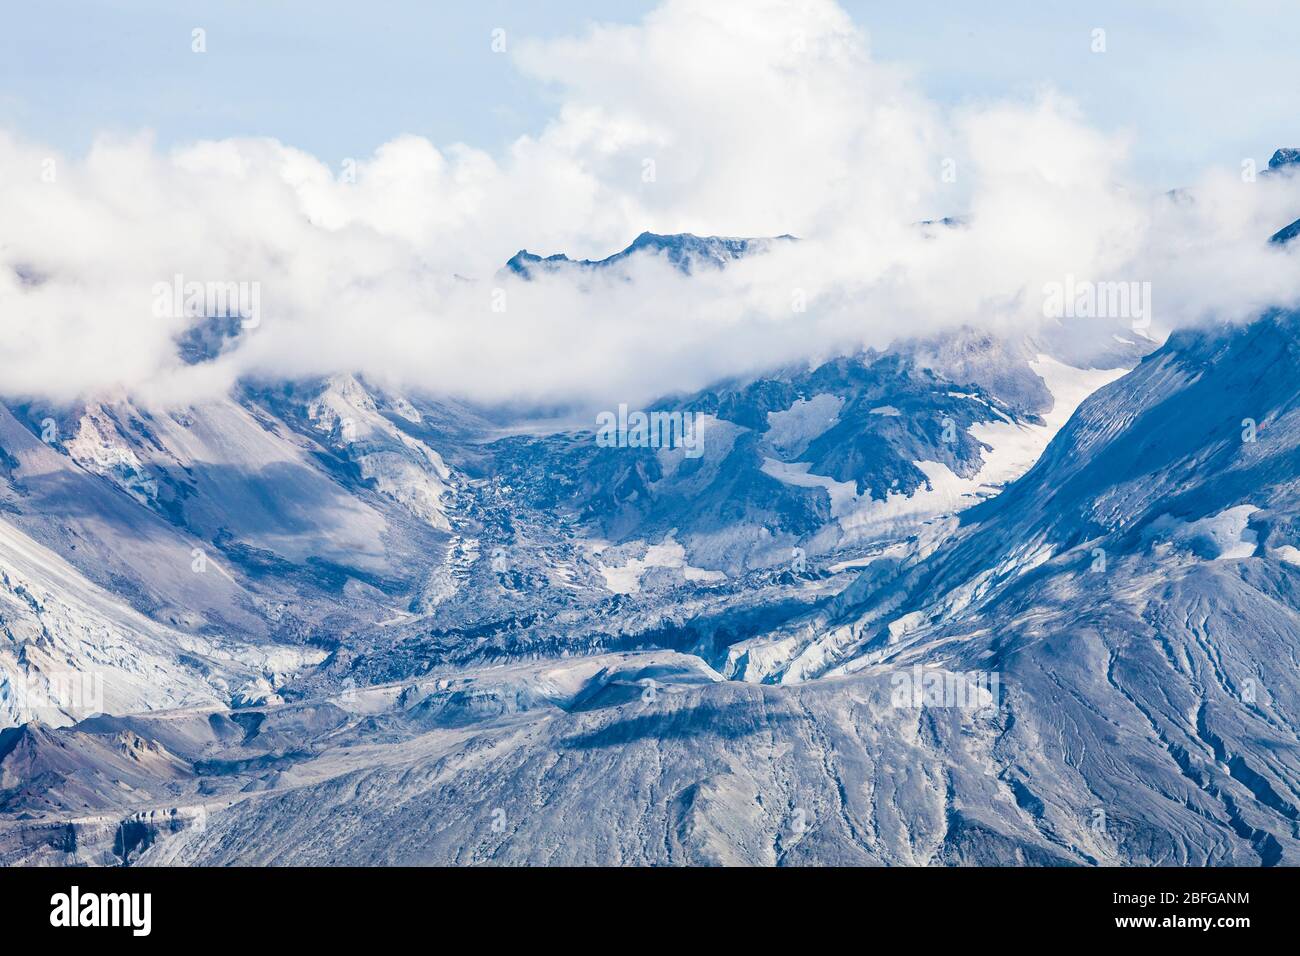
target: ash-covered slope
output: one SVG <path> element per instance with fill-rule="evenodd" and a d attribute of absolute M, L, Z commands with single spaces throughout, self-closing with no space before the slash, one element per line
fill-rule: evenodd
<path fill-rule="evenodd" d="M 84 578 L 77 569 L 0 518 L 0 728 L 36 721 L 52 726 L 64 725 L 100 713 L 128 713 L 197 704 L 220 705 L 269 676 L 281 680 L 325 656 L 319 651 L 270 646 L 264 642 L 192 634 L 152 621 L 103 588 Z"/>
<path fill-rule="evenodd" d="M 693 394 L 666 396 L 642 409 L 685 414 L 701 421 L 700 447 L 687 454 L 676 448 L 601 447 L 593 428 L 563 433 L 506 437 L 487 446 L 488 469 L 511 490 L 521 510 L 567 512 L 590 538 L 631 551 L 631 560 L 643 560 L 654 546 L 683 551 L 686 566 L 727 576 L 790 563 L 792 553 L 835 560 L 850 551 L 906 536 L 936 516 L 954 513 L 990 496 L 1028 469 L 1084 396 L 1132 367 L 1155 344 L 1126 330 L 1089 322 L 1087 341 L 1067 325 L 1045 329 L 1040 341 L 1000 338 L 966 328 L 934 340 L 898 342 L 884 353 L 869 351 L 816 365 L 773 370 L 751 379 L 721 383 Z M 644 233 L 622 252 L 598 261 L 518 254 L 506 267 L 528 279 L 543 271 L 612 273 L 635 256 L 662 256 L 686 274 L 705 266 L 718 268 L 796 239 L 737 239 Z"/>
<path fill-rule="evenodd" d="M 1085 836 L 1074 849 L 1047 838 L 1017 807 L 1012 787 L 985 772 L 1002 727 L 996 720 L 957 712 L 894 711 L 887 680 L 865 677 L 784 688 L 720 681 L 680 657 L 661 653 L 598 658 L 464 674 L 459 686 L 405 688 L 368 724 L 356 725 L 368 741 L 422 723 L 423 731 L 399 746 L 373 745 L 364 762 L 340 747 L 260 791 L 209 814 L 206 827 L 174 834 L 162 827 L 141 865 L 298 864 L 766 865 L 851 864 L 1061 864 L 1089 862 L 1106 854 L 1105 842 Z M 40 858 L 60 858 L 47 829 Z"/>
<path fill-rule="evenodd" d="M 833 360 L 813 368 L 789 369 L 657 403 L 652 407 L 702 418 L 702 446 L 695 457 L 676 449 L 601 447 L 593 431 L 502 440 L 494 444 L 496 474 L 510 485 L 525 509 L 564 509 L 585 525 L 590 535 L 618 544 L 659 544 L 672 535 L 693 567 L 731 575 L 755 568 L 788 564 L 794 547 L 809 556 L 822 556 L 901 537 L 935 516 L 957 512 L 992 494 L 1027 470 L 1082 398 L 1138 361 L 1142 345 L 1117 346 L 1098 368 L 1074 368 L 1045 355 L 1029 342 L 1006 342 L 964 331 L 948 343 L 908 342 L 888 351 Z"/>
<path fill-rule="evenodd" d="M 876 582 L 898 582 L 896 604 L 925 600 L 904 586 L 926 573 L 914 559 L 941 549 L 959 514 L 1025 472 L 1082 399 L 1135 361 L 1149 344 L 1107 335 L 1094 359 L 1045 344 L 964 333 L 943 342 L 917 342 L 665 399 L 658 407 L 708 420 L 699 457 L 674 449 L 601 447 L 592 428 L 536 434 L 525 417 L 429 395 L 398 395 L 356 378 L 244 386 L 228 400 L 158 413 L 123 398 L 62 409 L 15 403 L 0 415 L 0 508 L 66 578 L 77 615 L 123 622 L 114 652 L 159 676 L 153 697 L 121 697 L 70 729 L 28 723 L 0 747 L 0 858 L 13 862 L 980 862 L 1234 861 L 1273 851 L 1251 836 L 1220 839 L 1218 818 L 1198 827 L 1180 815 L 1121 844 L 1089 829 L 1077 787 L 1042 805 L 1003 745 L 1032 721 L 1007 708 L 898 708 L 893 697 L 894 662 L 860 642 Z M 28 583 L 13 588 L 12 673 L 26 680 L 45 645 L 85 648 L 22 609 Z M 763 248 L 671 239 L 642 245 L 687 272 Z M 852 665 L 860 674 L 795 686 L 769 685 Z M 205 361 L 229 341 L 189 341 L 188 360 Z M 86 708 L 62 710 L 55 724 L 88 717 Z M 977 632 L 961 645 L 995 655 Z M 107 665 L 98 657 L 70 663 L 91 671 Z"/>
<path fill-rule="evenodd" d="M 752 679 L 792 681 L 823 675 L 880 673 L 917 664 L 999 675 L 1008 722 L 989 768 L 1023 793 L 1022 807 L 1048 828 L 1063 827 L 1092 803 L 1106 816 L 1121 859 L 1184 862 L 1208 851 L 1213 862 L 1293 863 L 1300 859 L 1300 673 L 1300 550 L 1296 546 L 1300 461 L 1300 410 L 1294 386 L 1300 367 L 1296 315 L 1269 315 L 1248 326 L 1180 333 L 1130 375 L 1087 400 L 1035 468 L 998 498 L 967 513 L 957 537 L 928 555 L 874 565 L 822 611 L 780 632 L 733 648 L 732 673 Z"/>
<path fill-rule="evenodd" d="M 351 378 L 266 390 L 243 389 L 231 398 L 167 410 L 149 409 L 124 397 L 58 408 L 19 402 L 0 407 L 0 727 L 36 719 L 56 726 L 100 711 L 122 714 L 206 701 L 225 706 L 269 699 L 284 681 L 354 632 L 403 614 L 446 549 L 453 478 L 436 453 L 389 422 L 393 410 Z"/>
<path fill-rule="evenodd" d="M 1270 316 L 1250 326 L 1179 335 L 1131 374 L 1087 400 L 1036 468 L 970 519 L 954 540 L 903 562 L 882 558 L 816 616 L 741 649 L 733 676 L 785 678 L 785 685 L 689 681 L 637 654 L 610 662 L 603 688 L 547 707 L 519 706 L 519 692 L 478 692 L 474 719 L 440 716 L 398 764 L 379 759 L 231 806 L 201 832 L 158 843 L 146 862 L 675 863 L 1295 864 L 1300 861 L 1300 762 L 1297 757 L 1300 579 L 1293 535 L 1300 431 L 1293 384 L 1300 360 L 1294 316 Z M 399 706 L 405 723 L 422 695 L 414 692 Z"/>
<path fill-rule="evenodd" d="M 266 390 L 246 388 L 230 398 L 172 410 L 148 409 L 123 398 L 60 408 L 18 403 L 0 411 L 0 502 L 14 523 L 91 578 L 160 622 L 198 632 L 305 640 L 325 630 L 342 631 L 401 612 L 423 581 L 420 567 L 446 547 L 451 476 L 437 453 L 393 426 L 375 398 L 352 378 Z"/>
<path fill-rule="evenodd" d="M 390 681 L 444 662 L 652 646 L 697 650 L 719 666 L 736 639 L 770 630 L 846 584 L 852 567 L 941 517 L 971 506 L 1026 470 L 1080 399 L 1138 359 L 1143 343 L 1111 343 L 1092 368 L 1067 366 L 1036 345 L 965 332 L 949 341 L 912 343 L 668 398 L 654 407 L 706 421 L 698 456 L 677 448 L 601 447 L 593 427 L 539 434 L 520 410 L 481 409 L 434 394 L 398 394 L 347 374 L 316 382 L 242 384 L 230 397 L 183 408 L 153 409 L 120 395 L 63 407 L 12 401 L 0 410 L 0 506 L 14 526 L 132 608 L 166 628 L 210 638 L 310 645 L 337 652 L 324 676 Z M 633 255 L 664 255 L 685 271 L 761 253 L 772 241 L 643 236 L 629 249 L 590 267 L 612 269 Z M 239 323 L 209 318 L 178 344 L 185 361 L 200 363 L 238 344 Z"/>
<path fill-rule="evenodd" d="M 847 585 L 860 565 L 918 535 L 927 540 L 943 536 L 943 518 L 986 498 L 1027 469 L 1085 394 L 1123 370 L 1072 368 L 1041 354 L 1031 342 L 1009 343 L 971 333 L 944 343 L 908 343 L 883 354 L 870 353 L 740 381 L 652 406 L 705 420 L 697 458 L 680 448 L 602 447 L 592 429 L 538 435 L 506 434 L 485 424 L 476 435 L 450 434 L 432 400 L 411 396 L 416 417 L 391 419 L 407 434 L 438 450 L 460 482 L 450 518 L 454 533 L 445 559 L 434 566 L 409 611 L 341 648 L 328 673 L 365 683 L 396 680 L 440 664 L 653 647 L 690 651 L 721 668 L 734 642 L 771 631 Z M 1115 344 L 1131 361 L 1136 345 Z"/>
<path fill-rule="evenodd" d="M 179 656 L 202 653 L 203 641 L 187 639 L 150 621 L 83 578 L 65 562 L 0 519 L 0 726 L 10 726 L 37 719 L 54 725 L 106 710 L 133 711 L 185 702 L 216 701 L 219 690 L 206 682 L 198 669 L 180 664 Z"/>
<path fill-rule="evenodd" d="M 1095 586 L 1115 580 L 1117 563 L 1166 576 L 1208 568 L 1250 568 L 1232 563 L 1252 558 L 1287 575 L 1296 562 L 1300 486 L 1300 417 L 1293 383 L 1300 372 L 1300 347 L 1295 314 L 1270 314 L 1249 325 L 1178 333 L 1127 377 L 1089 397 L 1030 472 L 997 497 L 962 514 L 962 531 L 937 556 L 871 569 L 814 627 L 834 632 L 815 641 L 823 660 L 800 677 L 897 643 L 901 635 L 958 615 L 981 612 L 1007 597 L 1066 575 Z M 851 621 L 850 634 L 837 626 Z"/>
<path fill-rule="evenodd" d="M 87 454 L 88 468 L 60 445 L 60 435 L 79 434 L 79 430 L 59 432 L 54 416 L 39 414 L 28 418 L 22 406 L 0 407 L 0 506 L 6 521 L 77 568 L 79 572 L 129 605 L 161 622 L 198 630 L 210 624 L 264 634 L 266 621 L 241 583 L 222 573 L 193 573 L 194 551 L 208 546 L 202 539 L 188 535 L 143 503 L 151 486 L 125 455 L 101 452 L 97 463 L 93 452 Z M 133 495 L 122 486 L 129 484 L 137 490 Z"/>

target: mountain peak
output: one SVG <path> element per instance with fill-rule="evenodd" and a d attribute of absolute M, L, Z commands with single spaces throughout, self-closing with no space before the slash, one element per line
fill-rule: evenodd
<path fill-rule="evenodd" d="M 1278 245 L 1285 245 L 1295 239 L 1300 233 L 1300 220 L 1296 220 L 1270 237 L 1270 243 Z"/>
<path fill-rule="evenodd" d="M 734 260 L 753 254 L 768 251 L 775 242 L 797 241 L 795 236 L 787 234 L 769 238 L 698 236 L 691 233 L 661 234 L 644 231 L 622 250 L 601 260 L 575 260 L 562 253 L 542 258 L 523 248 L 505 264 L 507 269 L 526 278 L 532 278 L 537 271 L 551 272 L 564 268 L 591 270 L 615 266 L 635 254 L 648 251 L 653 254 L 662 254 L 675 269 L 689 276 L 701 266 L 719 268 Z"/>
<path fill-rule="evenodd" d="M 1277 169 L 1285 167 L 1300 166 L 1300 148 L 1278 148 L 1271 158 L 1268 165 L 1268 169 Z"/>

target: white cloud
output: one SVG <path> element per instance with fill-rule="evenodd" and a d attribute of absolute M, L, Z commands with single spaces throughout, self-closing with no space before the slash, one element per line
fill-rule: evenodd
<path fill-rule="evenodd" d="M 1125 188 L 1126 143 L 1093 130 L 1070 104 L 1047 92 L 1031 102 L 981 104 L 947 115 L 918 95 L 904 74 L 869 57 L 866 38 L 830 0 L 669 1 L 636 26 L 597 26 L 580 38 L 518 45 L 517 64 L 526 74 L 555 88 L 561 102 L 554 120 L 536 137 L 521 137 L 498 157 L 463 145 L 440 149 L 420 137 L 400 136 L 357 164 L 355 179 L 301 152 L 267 140 L 205 142 L 162 154 L 146 138 L 100 141 L 84 159 L 68 159 L 4 133 L 0 141 L 0 392 L 65 400 L 119 387 L 165 402 L 193 400 L 226 389 L 239 375 L 302 376 L 354 370 L 401 385 L 489 400 L 635 401 L 784 363 L 969 324 L 1030 331 L 1042 320 L 1042 285 L 1065 277 L 1152 282 L 1158 329 L 1214 316 L 1244 317 L 1266 303 L 1296 301 L 1295 254 L 1265 247 L 1266 236 L 1300 215 L 1300 184 L 1282 176 L 1243 184 L 1236 170 L 1208 172 L 1186 203 Z M 730 235 L 798 234 L 804 241 L 689 281 L 655 260 L 630 263 L 633 281 L 505 280 L 495 273 L 517 248 L 603 257 L 645 230 Z M 263 321 L 217 364 L 186 369 L 177 361 L 174 340 L 189 320 L 152 315 L 152 289 L 178 273 L 190 280 L 260 282 Z M 917 229 L 916 221 L 948 213 L 968 216 L 962 229 Z M 807 312 L 791 309 L 795 289 L 808 295 Z M 506 292 L 507 311 L 491 310 L 497 287 Z"/>

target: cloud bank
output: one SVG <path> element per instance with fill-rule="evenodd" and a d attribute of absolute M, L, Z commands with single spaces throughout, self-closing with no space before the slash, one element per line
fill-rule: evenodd
<path fill-rule="evenodd" d="M 638 25 L 595 25 L 581 37 L 511 45 L 516 68 L 556 92 L 556 116 L 538 135 L 520 137 L 500 155 L 403 135 L 341 169 L 273 140 L 224 140 L 160 153 L 147 137 L 99 140 L 84 158 L 65 158 L 8 130 L 0 141 L 0 394 L 66 401 L 124 391 L 163 405 L 198 401 L 225 393 L 241 377 L 295 378 L 354 371 L 397 386 L 491 402 L 636 402 L 785 364 L 968 326 L 1031 335 L 1044 324 L 1044 284 L 1063 280 L 1151 282 L 1155 334 L 1188 323 L 1249 317 L 1270 304 L 1294 305 L 1300 296 L 1296 253 L 1266 240 L 1300 215 L 1300 177 L 1210 170 L 1179 194 L 1146 195 L 1126 178 L 1127 140 L 1101 134 L 1068 102 L 1046 90 L 1031 101 L 980 103 L 946 112 L 921 96 L 906 73 L 870 57 L 867 34 L 831 1 L 668 0 Z M 798 235 L 802 241 L 688 279 L 653 256 L 630 260 L 623 275 L 577 281 L 559 274 L 528 283 L 499 271 L 516 249 L 602 258 L 644 231 L 742 236 Z M 188 367 L 177 358 L 177 341 L 196 319 L 155 308 L 155 288 L 179 275 L 187 281 L 258 284 L 261 314 L 232 349 L 213 362 Z M 962 217 L 959 227 L 917 226 L 946 214 Z"/>

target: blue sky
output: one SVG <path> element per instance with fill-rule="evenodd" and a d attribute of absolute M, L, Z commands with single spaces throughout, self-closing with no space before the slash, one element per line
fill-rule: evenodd
<path fill-rule="evenodd" d="M 504 0 L 450 3 L 391 0 L 345 2 L 118 0 L 45 0 L 8 9 L 0 39 L 0 124 L 25 136 L 79 154 L 98 133 L 153 129 L 161 146 L 203 138 L 253 135 L 274 137 L 335 163 L 347 156 L 363 156 L 399 133 L 418 133 L 441 145 L 461 141 L 495 151 L 518 135 L 539 130 L 555 109 L 552 96 L 489 49 L 491 29 L 503 26 L 511 37 L 552 37 L 580 32 L 590 20 L 633 22 L 655 5 L 649 0 L 570 0 L 557 4 Z M 1136 172 L 1154 185 L 1178 185 L 1206 164 L 1238 165 L 1243 157 L 1265 159 L 1274 146 L 1300 144 L 1300 84 L 1296 84 L 1293 45 L 1300 23 L 1300 5 L 1276 0 L 1069 3 L 1050 0 L 1005 0 L 994 5 L 945 0 L 922 4 L 845 0 L 842 4 L 868 32 L 875 57 L 909 65 L 922 89 L 944 105 L 1029 94 L 1048 84 L 1077 99 L 1094 125 L 1131 133 Z M 190 30 L 197 25 L 207 29 L 207 54 L 190 53 Z M 1094 27 L 1106 29 L 1107 53 L 1089 52 Z"/>

